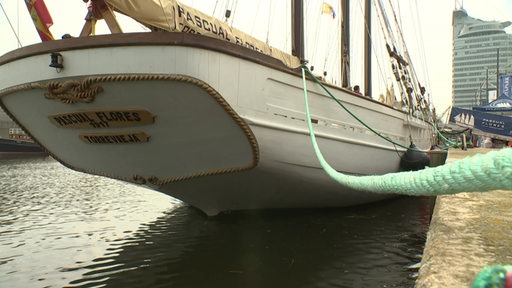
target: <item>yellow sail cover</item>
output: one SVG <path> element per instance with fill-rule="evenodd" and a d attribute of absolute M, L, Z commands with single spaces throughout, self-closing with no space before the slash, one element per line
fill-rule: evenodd
<path fill-rule="evenodd" d="M 207 36 L 224 40 L 274 57 L 280 60 L 289 67 L 295 68 L 300 66 L 300 59 L 275 48 L 271 47 L 265 43 L 240 31 L 229 26 L 228 24 L 188 6 L 182 4 L 175 0 L 105 0 L 114 10 L 126 15 L 149 27 L 154 27 L 168 31 L 175 32 L 181 32 L 206 35 Z"/>

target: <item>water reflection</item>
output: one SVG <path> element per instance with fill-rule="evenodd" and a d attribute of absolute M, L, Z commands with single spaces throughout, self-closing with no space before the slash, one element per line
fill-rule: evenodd
<path fill-rule="evenodd" d="M 0 184 L 0 275 L 0 287 L 282 287 L 414 287 L 414 280 L 406 266 L 419 261 L 418 255 L 422 253 L 432 205 L 432 198 L 399 198 L 372 205 L 343 209 L 231 213 L 208 219 L 200 212 L 164 195 L 123 183 L 72 171 L 49 159 L 0 162 L 0 176 L 7 180 Z"/>
<path fill-rule="evenodd" d="M 87 271 L 82 278 L 71 282 L 72 286 L 81 287 L 101 283 L 111 287 L 130 287 L 136 283 L 142 287 L 371 287 L 379 286 L 392 287 L 413 287 L 414 282 L 405 266 L 417 261 L 423 246 L 430 213 L 428 199 L 409 199 L 403 198 L 375 205 L 341 210 L 299 210 L 291 212 L 268 212 L 234 213 L 206 220 L 204 215 L 192 208 L 180 207 L 167 213 L 156 221 L 138 230 L 133 237 L 112 243 L 111 255 L 96 260 L 110 264 L 107 268 L 98 269 L 95 265 L 86 267 Z M 409 218 L 417 215 L 415 220 Z"/>
<path fill-rule="evenodd" d="M 81 277 L 82 273 L 79 269 L 67 269 L 79 265 L 88 265 L 95 259 L 104 255 L 113 240 L 124 238 L 138 229 L 140 224 L 150 222 L 178 202 L 164 195 L 123 183 L 72 171 L 59 164 L 50 158 L 39 159 L 3 159 L 0 163 L 0 192 L 0 275 L 8 275 L 0 277 L 0 287 L 63 287 L 73 279 Z"/>

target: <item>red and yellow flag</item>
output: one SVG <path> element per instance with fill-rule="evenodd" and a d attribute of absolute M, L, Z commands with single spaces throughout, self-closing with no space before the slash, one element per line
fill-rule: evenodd
<path fill-rule="evenodd" d="M 53 25 L 53 21 L 49 12 L 43 0 L 25 0 L 26 5 L 35 26 L 40 37 L 42 41 L 55 40 L 52 34 L 48 29 Z"/>
<path fill-rule="evenodd" d="M 333 20 L 336 16 L 336 14 L 333 7 L 329 4 L 324 2 L 322 5 L 322 14 L 327 14 L 332 16 L 333 18 Z"/>

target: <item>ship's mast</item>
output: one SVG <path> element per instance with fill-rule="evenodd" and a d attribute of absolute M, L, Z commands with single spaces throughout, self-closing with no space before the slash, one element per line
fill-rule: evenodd
<path fill-rule="evenodd" d="M 291 22 L 292 32 L 292 55 L 296 56 L 303 61 L 305 58 L 304 29 L 304 22 L 303 15 L 304 7 L 303 0 L 292 0 L 291 6 L 292 12 Z"/>
<path fill-rule="evenodd" d="M 372 72 L 371 71 L 371 30 L 371 0 L 365 0 L 365 13 L 364 17 L 365 19 L 364 23 L 365 27 L 364 32 L 365 30 L 364 36 L 365 34 L 364 41 L 364 76 L 365 74 L 364 85 L 365 89 L 363 95 L 371 97 L 372 92 L 371 77 Z"/>
<path fill-rule="evenodd" d="M 340 0 L 341 13 L 342 17 L 341 22 L 341 43 L 340 47 L 341 51 L 341 85 L 343 87 L 350 87 L 350 40 L 350 4 L 349 0 Z"/>

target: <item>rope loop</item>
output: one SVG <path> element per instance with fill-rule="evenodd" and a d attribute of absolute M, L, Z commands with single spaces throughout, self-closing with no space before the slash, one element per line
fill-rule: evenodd
<path fill-rule="evenodd" d="M 45 98 L 50 99 L 57 100 L 67 104 L 71 104 L 79 102 L 88 103 L 92 102 L 97 94 L 101 93 L 104 90 L 98 86 L 94 87 L 90 87 L 92 82 L 86 80 L 82 82 L 72 80 L 61 83 L 62 82 L 49 82 L 47 85 L 47 91 L 49 92 L 44 93 Z"/>

